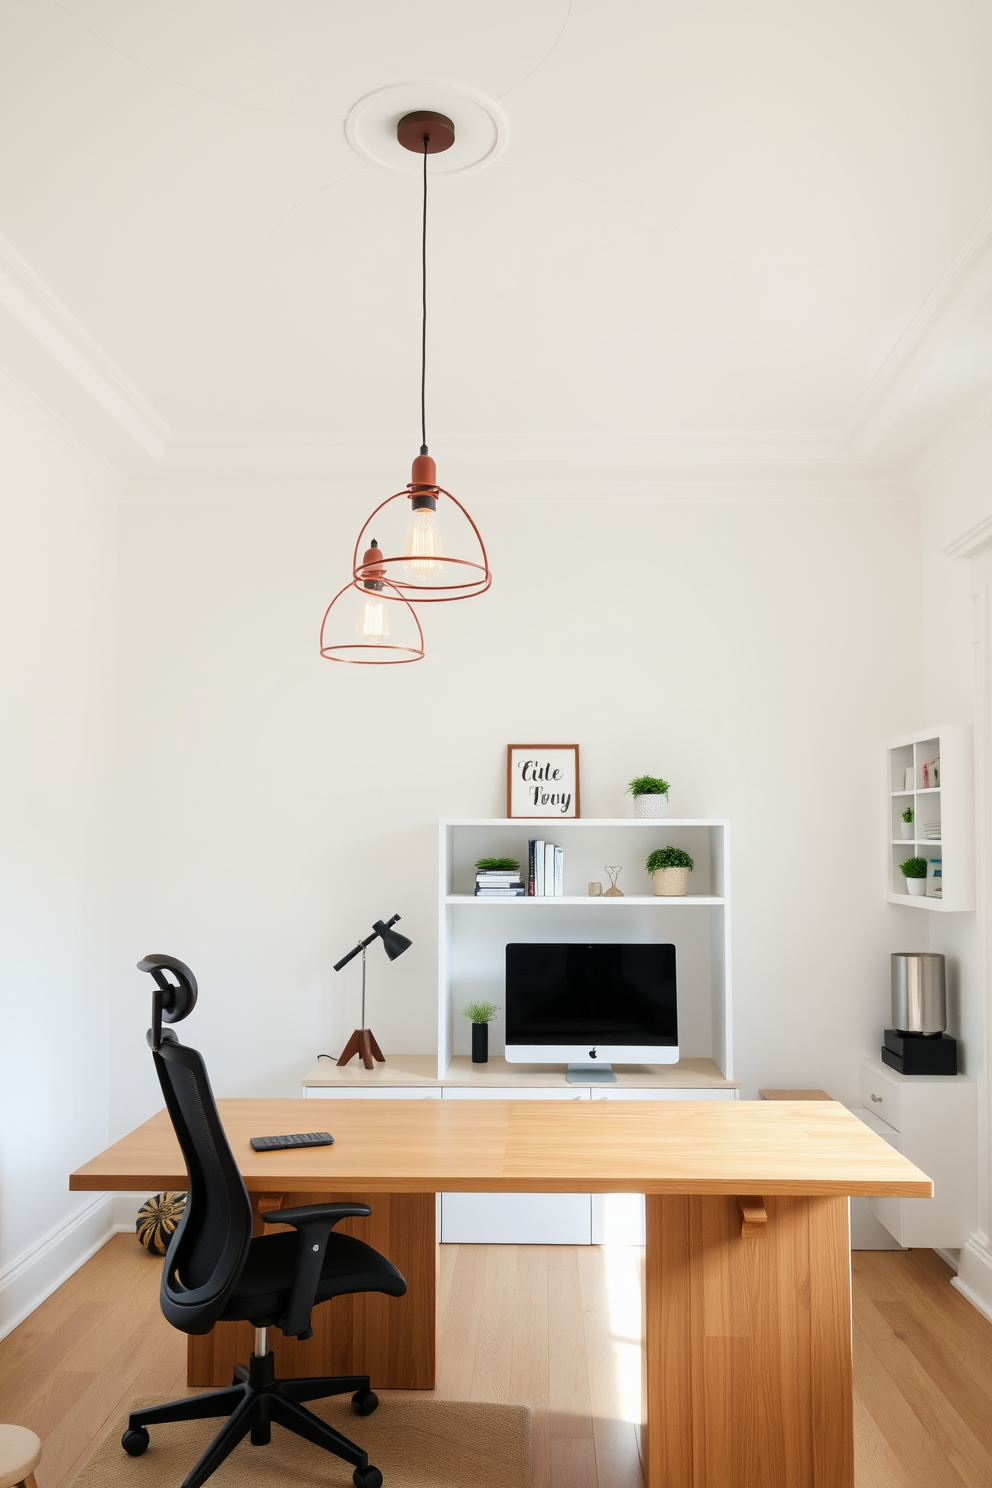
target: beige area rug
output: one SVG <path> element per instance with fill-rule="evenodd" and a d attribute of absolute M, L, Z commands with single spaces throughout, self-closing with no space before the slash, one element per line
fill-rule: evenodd
<path fill-rule="evenodd" d="M 528 1406 L 467 1403 L 390 1397 L 369 1417 L 357 1417 L 345 1398 L 311 1403 L 307 1407 L 367 1451 L 370 1463 L 381 1469 L 385 1488 L 532 1488 L 531 1447 L 532 1412 Z M 143 1456 L 130 1458 L 119 1444 L 128 1419 L 122 1417 L 75 1480 L 72 1488 L 178 1488 L 219 1427 L 220 1420 L 150 1426 L 150 1444 Z M 246 1438 L 208 1481 L 208 1488 L 352 1488 L 352 1466 L 274 1424 L 270 1446 L 254 1447 Z M 132 1403 L 135 1410 L 158 1401 L 144 1397 Z"/>

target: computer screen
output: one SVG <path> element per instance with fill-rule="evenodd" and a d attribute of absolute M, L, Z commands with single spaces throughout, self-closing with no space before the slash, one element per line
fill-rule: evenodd
<path fill-rule="evenodd" d="M 678 1041 L 676 951 L 673 944 L 616 943 L 510 943 L 506 945 L 506 1042 L 508 1046 L 593 1046 L 644 1049 L 677 1047 Z"/>

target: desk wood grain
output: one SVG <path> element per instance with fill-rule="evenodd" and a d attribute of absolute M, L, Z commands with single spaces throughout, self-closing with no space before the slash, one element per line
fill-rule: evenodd
<path fill-rule="evenodd" d="M 649 1194 L 842 1195 L 932 1196 L 930 1179 L 836 1102 L 616 1102 L 573 1103 L 400 1101 L 341 1102 L 321 1111 L 321 1119 L 337 1138 L 334 1147 L 258 1154 L 249 1145 L 251 1135 L 310 1130 L 315 1120 L 313 1103 L 302 1100 L 221 1100 L 221 1117 L 249 1191 L 405 1193 L 462 1192 L 640 1192 Z M 72 1174 L 69 1187 L 78 1190 L 183 1188 L 186 1169 L 164 1110 Z"/>

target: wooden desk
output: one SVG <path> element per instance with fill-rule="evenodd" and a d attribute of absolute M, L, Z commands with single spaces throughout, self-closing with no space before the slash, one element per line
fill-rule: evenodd
<path fill-rule="evenodd" d="M 647 1196 L 645 1359 L 648 1488 L 854 1488 L 848 1194 L 930 1197 L 930 1180 L 835 1102 L 665 1103 L 342 1102 L 327 1114 L 337 1140 L 333 1148 L 256 1155 L 247 1140 L 260 1132 L 310 1129 L 314 1106 L 304 1101 L 220 1101 L 225 1126 L 250 1194 L 369 1196 L 374 1220 L 349 1222 L 352 1229 L 390 1254 L 412 1285 L 403 1301 L 375 1298 L 378 1321 L 356 1311 L 342 1328 L 342 1299 L 314 1314 L 336 1313 L 330 1367 L 338 1368 L 341 1348 L 362 1354 L 375 1383 L 386 1384 L 410 1348 L 433 1369 L 436 1256 L 433 1195 L 442 1191 L 644 1192 Z M 164 1111 L 72 1175 L 72 1189 L 183 1188 L 187 1177 Z M 320 1372 L 327 1361 L 312 1357 L 316 1338 L 299 1349 L 299 1372 Z M 214 1349 L 216 1370 L 229 1363 L 228 1351 Z M 393 1243 L 374 1228 L 377 1212 Z"/>

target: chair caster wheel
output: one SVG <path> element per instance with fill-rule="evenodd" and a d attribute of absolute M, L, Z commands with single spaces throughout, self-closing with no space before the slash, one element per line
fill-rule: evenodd
<path fill-rule="evenodd" d="M 356 1488 L 382 1488 L 383 1478 L 378 1468 L 371 1465 L 364 1468 L 355 1468 L 353 1475 L 353 1483 Z"/>
<path fill-rule="evenodd" d="M 143 1454 L 149 1445 L 149 1433 L 144 1427 L 126 1430 L 121 1439 L 121 1444 L 129 1456 L 137 1457 Z"/>
<path fill-rule="evenodd" d="M 358 1391 L 352 1396 L 351 1405 L 354 1413 L 360 1416 L 367 1416 L 375 1411 L 379 1403 L 378 1396 L 371 1390 Z"/>

